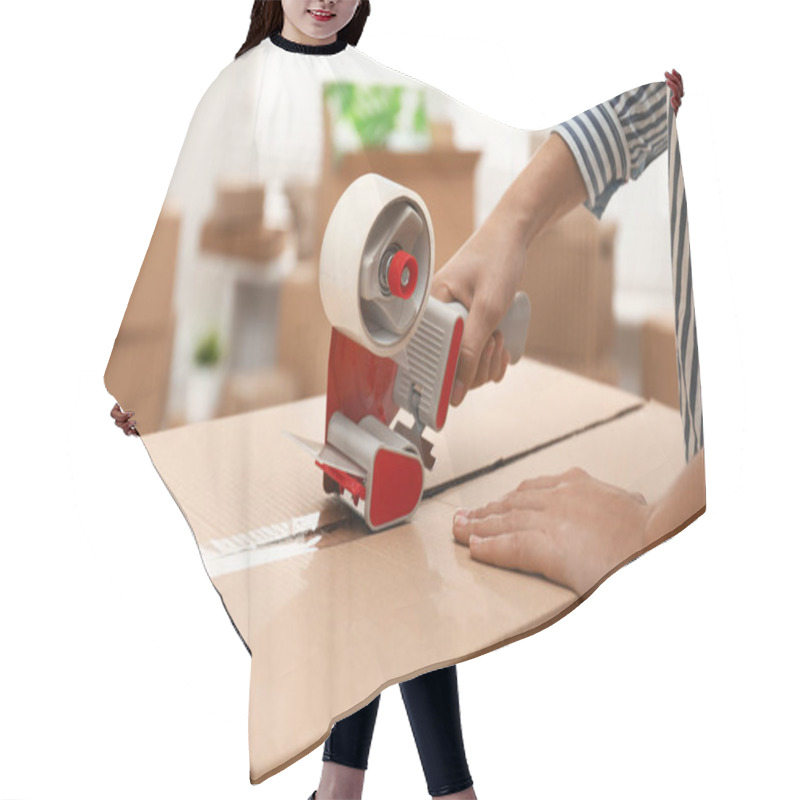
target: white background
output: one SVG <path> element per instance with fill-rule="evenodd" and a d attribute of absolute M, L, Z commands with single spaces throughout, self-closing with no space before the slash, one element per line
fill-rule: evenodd
<path fill-rule="evenodd" d="M 796 797 L 798 740 L 797 491 L 797 201 L 797 121 L 792 26 L 776 4 L 578 3 L 376 0 L 360 49 L 373 58 L 427 82 L 506 124 L 541 129 L 677 67 L 686 80 L 679 125 L 689 208 L 706 429 L 708 513 L 685 532 L 617 574 L 571 616 L 532 638 L 459 666 L 464 732 L 480 798 L 623 798 Z M 41 2 L 4 4 L 2 14 L 2 315 L 2 536 L 0 548 L 0 798 L 301 798 L 315 788 L 320 766 L 318 751 L 256 788 L 248 783 L 247 724 L 249 661 L 203 569 L 190 531 L 139 441 L 124 437 L 112 424 L 103 373 L 193 111 L 202 93 L 244 41 L 250 1 Z M 364 798 L 425 798 L 424 782 L 396 687 L 384 692 Z"/>

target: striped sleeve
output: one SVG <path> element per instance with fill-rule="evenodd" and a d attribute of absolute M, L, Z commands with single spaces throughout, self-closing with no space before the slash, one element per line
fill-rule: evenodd
<path fill-rule="evenodd" d="M 586 207 L 599 219 L 615 191 L 629 180 L 638 178 L 647 165 L 667 149 L 668 117 L 668 89 L 664 81 L 644 85 L 619 95 L 560 124 L 553 129 L 568 145 L 580 170 L 587 192 Z"/>
<path fill-rule="evenodd" d="M 697 338 L 693 297 L 692 271 L 686 198 L 676 126 L 676 115 L 667 101 L 665 112 L 668 116 L 669 188 L 669 203 L 671 230 L 671 252 L 675 309 L 676 353 L 678 373 L 680 408 L 682 418 L 686 461 L 690 460 L 704 445 L 702 406 Z"/>
<path fill-rule="evenodd" d="M 669 153 L 668 174 L 672 272 L 675 308 L 674 313 L 680 406 L 684 438 L 686 461 L 690 460 L 704 445 L 701 391 L 686 200 L 676 126 L 676 116 L 669 103 L 669 90 L 665 82 L 644 85 L 622 94 L 555 127 L 552 131 L 561 136 L 569 147 L 581 172 L 587 191 L 586 207 L 599 219 L 614 192 L 628 180 L 636 179 L 652 161 L 665 151 Z"/>

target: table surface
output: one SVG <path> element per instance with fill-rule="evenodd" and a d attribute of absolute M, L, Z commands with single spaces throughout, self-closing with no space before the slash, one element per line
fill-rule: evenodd
<path fill-rule="evenodd" d="M 366 704 L 386 686 L 483 653 L 540 629 L 578 603 L 574 592 L 536 576 L 496 568 L 472 561 L 467 550 L 454 542 L 450 526 L 455 508 L 480 505 L 512 489 L 524 479 L 580 466 L 595 476 L 653 499 L 665 491 L 684 464 L 680 417 L 677 411 L 525 358 L 500 382 L 474 391 L 450 415 L 443 433 L 432 435 L 437 462 L 426 483 L 426 497 L 411 522 L 373 535 L 336 499 L 323 494 L 321 476 L 311 457 L 282 432 L 323 440 L 324 397 L 146 435 L 143 440 L 154 463 L 195 534 L 207 570 L 232 619 L 251 651 L 250 742 L 251 781 L 261 781 L 316 747 L 327 737 L 332 723 Z"/>

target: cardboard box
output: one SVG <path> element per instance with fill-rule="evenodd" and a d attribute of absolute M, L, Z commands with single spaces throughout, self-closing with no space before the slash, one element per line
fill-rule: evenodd
<path fill-rule="evenodd" d="M 206 252 L 260 262 L 267 262 L 278 256 L 286 248 L 287 231 L 281 228 L 274 229 L 266 226 L 263 221 L 266 188 L 264 184 L 225 182 L 218 185 L 215 208 L 202 226 L 200 238 L 200 248 Z"/>
<path fill-rule="evenodd" d="M 252 228 L 232 228 L 220 223 L 214 218 L 210 218 L 202 225 L 200 240 L 200 248 L 206 252 L 263 263 L 268 262 L 279 256 L 286 246 L 287 232 L 282 229 L 272 229 L 262 225 Z"/>
<path fill-rule="evenodd" d="M 134 410 L 139 432 L 144 435 L 162 428 L 169 384 L 175 329 L 175 319 L 173 311 L 173 294 L 180 229 L 180 214 L 166 204 L 161 211 L 111 353 L 104 377 L 105 388 L 120 404 L 124 410 Z"/>
<path fill-rule="evenodd" d="M 451 150 L 455 149 L 454 140 L 454 128 L 452 122 L 442 120 L 438 121 L 433 120 L 430 122 L 431 142 L 431 148 L 434 150 Z"/>
<path fill-rule="evenodd" d="M 244 413 L 289 402 L 299 397 L 296 378 L 289 372 L 283 369 L 268 368 L 249 372 L 235 373 L 226 377 L 217 416 L 227 416 Z"/>
<path fill-rule="evenodd" d="M 162 335 L 169 324 L 172 313 L 173 292 L 180 227 L 180 216 L 178 212 L 165 205 L 161 211 L 120 327 L 119 335 L 129 335 L 145 333 Z"/>
<path fill-rule="evenodd" d="M 614 355 L 604 355 L 588 361 L 574 360 L 561 357 L 556 359 L 552 362 L 543 359 L 543 363 L 548 363 L 552 365 L 597 382 L 613 386 L 619 385 L 620 370 Z"/>
<path fill-rule="evenodd" d="M 285 189 L 292 215 L 297 244 L 297 258 L 300 262 L 315 258 L 321 244 L 317 242 L 317 228 L 318 184 L 296 180 L 291 180 L 285 185 Z"/>
<path fill-rule="evenodd" d="M 526 345 L 526 354 L 553 363 L 594 363 L 611 353 L 614 335 L 613 295 L 614 279 L 614 240 L 617 226 L 609 223 L 599 223 L 585 208 L 577 208 L 534 239 L 527 252 L 526 267 L 521 286 L 531 298 L 532 312 Z"/>
<path fill-rule="evenodd" d="M 670 313 L 651 317 L 642 324 L 640 336 L 642 387 L 643 396 L 677 409 L 679 408 L 679 395 L 677 365 L 675 327 L 674 317 Z"/>
<path fill-rule="evenodd" d="M 655 498 L 665 490 L 684 465 L 683 440 L 678 412 L 525 358 L 509 370 L 506 380 L 470 393 L 460 408 L 452 409 L 443 433 L 432 435 L 437 464 L 426 480 L 426 496 L 412 522 L 373 535 L 341 504 L 321 491 L 322 477 L 311 456 L 282 435 L 283 430 L 321 441 L 324 424 L 324 396 L 144 437 L 150 456 L 193 529 L 210 576 L 235 624 L 251 650 L 250 729 L 251 781 L 260 782 L 320 745 L 334 723 L 367 703 L 386 686 L 498 647 L 537 631 L 574 607 L 579 600 L 572 591 L 532 575 L 497 569 L 471 560 L 467 550 L 454 542 L 451 528 L 454 509 L 492 500 L 531 476 L 556 473 L 578 464 L 599 478 Z M 237 481 L 220 481 L 220 475 L 237 475 Z"/>
<path fill-rule="evenodd" d="M 227 181 L 218 184 L 213 217 L 215 222 L 220 228 L 249 229 L 260 227 L 263 218 L 266 189 L 265 184 L 243 183 Z"/>
<path fill-rule="evenodd" d="M 326 391 L 328 358 L 331 334 L 331 326 L 324 312 L 319 290 L 318 271 L 315 264 L 307 262 L 298 266 L 281 284 L 281 292 L 278 334 L 278 363 L 281 368 L 292 375 L 300 398 L 321 394 Z"/>
<path fill-rule="evenodd" d="M 161 328 L 136 329 L 118 334 L 104 377 L 106 389 L 120 404 L 124 411 L 133 410 L 139 432 L 144 435 L 161 429 L 164 418 L 171 368 L 175 322 L 171 315 L 166 325 Z"/>

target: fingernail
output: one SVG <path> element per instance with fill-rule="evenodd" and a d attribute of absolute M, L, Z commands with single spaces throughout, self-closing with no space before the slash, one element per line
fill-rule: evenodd
<path fill-rule="evenodd" d="M 485 537 L 481 537 L 477 535 L 473 534 L 469 538 L 469 546 L 471 547 L 474 545 L 479 545 L 483 542 Z"/>
<path fill-rule="evenodd" d="M 467 524 L 468 520 L 467 516 L 465 511 L 459 509 L 455 514 L 454 519 L 454 525 L 457 527 L 463 527 Z"/>

